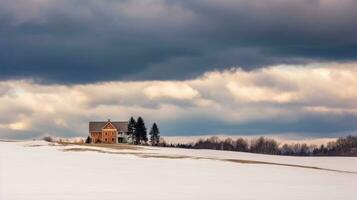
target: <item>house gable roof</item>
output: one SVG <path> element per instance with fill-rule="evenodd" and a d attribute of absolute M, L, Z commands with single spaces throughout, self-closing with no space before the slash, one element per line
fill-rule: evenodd
<path fill-rule="evenodd" d="M 108 121 L 104 127 L 101 129 L 118 129 L 111 123 L 113 122 Z"/>
<path fill-rule="evenodd" d="M 105 125 L 106 126 L 108 122 L 109 121 L 92 121 L 94 122 L 89 122 L 89 132 L 101 132 Z M 124 121 L 110 121 L 111 124 L 116 128 L 118 132 L 127 132 L 128 124 L 128 122 Z"/>

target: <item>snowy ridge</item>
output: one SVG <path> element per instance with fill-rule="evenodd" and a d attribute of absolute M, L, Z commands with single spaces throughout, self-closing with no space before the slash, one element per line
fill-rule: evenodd
<path fill-rule="evenodd" d="M 32 199 L 36 200 L 59 199 L 79 200 L 152 199 L 157 200 L 178 199 L 221 199 L 225 200 L 236 199 L 300 199 L 322 199 L 326 200 L 347 199 L 357 199 L 357 194 L 355 188 L 357 184 L 357 175 L 320 170 L 261 164 L 250 164 L 227 162 L 211 159 L 197 159 L 192 157 L 205 157 L 225 159 L 242 159 L 262 161 L 289 163 L 303 165 L 307 164 L 315 166 L 357 171 L 357 162 L 356 158 L 334 157 L 305 158 L 296 157 L 274 156 L 224 151 L 159 148 L 145 147 L 137 149 L 112 149 L 100 147 L 89 147 L 81 145 L 56 145 L 42 141 L 31 141 L 27 142 L 0 142 L 0 199 L 11 200 L 23 200 Z M 146 157 L 141 155 L 160 155 L 157 157 Z M 181 159 L 180 156 L 186 156 L 186 159 Z M 173 160 L 170 156 L 176 156 Z"/>

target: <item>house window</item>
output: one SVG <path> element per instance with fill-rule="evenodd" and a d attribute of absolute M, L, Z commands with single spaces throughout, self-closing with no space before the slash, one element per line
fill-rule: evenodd
<path fill-rule="evenodd" d="M 112 138 L 112 142 L 114 142 L 114 138 Z"/>

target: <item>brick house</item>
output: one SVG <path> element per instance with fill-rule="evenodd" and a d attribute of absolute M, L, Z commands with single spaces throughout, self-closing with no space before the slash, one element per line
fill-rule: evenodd
<path fill-rule="evenodd" d="M 128 122 L 124 121 L 119 122 L 119 121 L 113 122 L 109 120 L 107 121 L 103 121 L 89 122 L 89 133 L 91 140 L 92 143 L 107 143 L 111 144 L 116 143 L 126 143 L 131 142 L 131 139 L 128 134 Z"/>

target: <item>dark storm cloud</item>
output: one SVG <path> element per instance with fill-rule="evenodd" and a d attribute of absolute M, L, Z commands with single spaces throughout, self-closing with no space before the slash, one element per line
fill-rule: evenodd
<path fill-rule="evenodd" d="M 123 0 L 116 1 L 106 0 L 100 1 L 66 0 L 61 2 L 50 0 L 37 1 L 3 0 L 0 5 L 0 79 L 26 78 L 39 79 L 48 82 L 75 83 L 111 80 L 164 79 L 179 79 L 190 78 L 208 70 L 228 68 L 234 66 L 240 66 L 246 69 L 250 69 L 273 64 L 290 63 L 303 63 L 319 60 L 348 61 L 357 60 L 357 28 L 355 20 L 357 16 L 357 2 L 352 0 L 337 1 L 333 0 L 224 0 L 220 1 L 200 0 L 177 1 L 173 0 L 142 1 L 138 0 L 129 1 Z"/>

